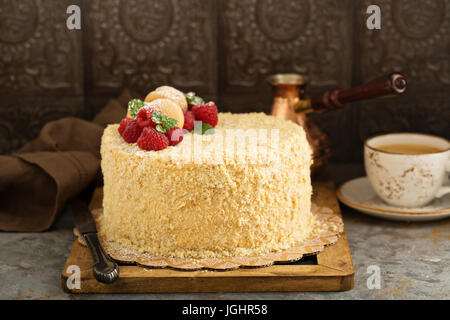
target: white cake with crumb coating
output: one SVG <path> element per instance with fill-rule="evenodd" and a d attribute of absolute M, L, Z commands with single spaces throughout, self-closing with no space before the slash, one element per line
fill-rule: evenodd
<path fill-rule="evenodd" d="M 159 151 L 146 151 L 124 141 L 118 132 L 118 125 L 108 125 L 103 135 L 101 147 L 101 165 L 104 177 L 103 214 L 100 225 L 100 234 L 108 240 L 118 243 L 127 248 L 159 256 L 187 258 L 199 258 L 253 255 L 286 249 L 308 236 L 313 229 L 314 221 L 311 211 L 311 196 L 312 190 L 310 176 L 311 152 L 304 130 L 297 124 L 260 113 L 241 114 L 219 113 L 219 122 L 213 133 L 205 135 L 188 133 L 179 145 Z"/>

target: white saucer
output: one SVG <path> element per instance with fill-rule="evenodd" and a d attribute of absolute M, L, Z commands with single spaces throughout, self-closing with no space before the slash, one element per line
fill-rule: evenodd
<path fill-rule="evenodd" d="M 417 208 L 403 208 L 390 205 L 384 202 L 374 191 L 367 177 L 361 177 L 349 181 L 340 186 L 337 191 L 337 196 L 341 202 L 357 210 L 370 215 L 390 220 L 405 221 L 431 221 L 450 217 L 450 194 L 441 198 L 437 198 L 430 203 L 423 207 Z"/>

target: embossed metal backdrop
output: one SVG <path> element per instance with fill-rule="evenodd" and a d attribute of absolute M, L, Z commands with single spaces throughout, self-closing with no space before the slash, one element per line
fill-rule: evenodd
<path fill-rule="evenodd" d="M 401 98 L 357 103 L 343 110 L 312 116 L 331 137 L 337 160 L 360 160 L 362 141 L 369 135 L 392 131 L 415 131 L 432 133 L 450 138 L 450 0 L 380 0 L 374 1 L 324 0 L 116 0 L 0 0 L 0 153 L 11 152 L 33 138 L 47 121 L 71 115 L 89 118 L 111 97 L 118 95 L 125 86 L 144 93 L 159 85 L 168 83 L 185 90 L 193 90 L 209 98 L 218 100 L 221 110 L 235 112 L 268 111 L 272 94 L 264 79 L 266 75 L 278 72 L 294 72 L 306 74 L 312 79 L 308 88 L 310 93 L 333 87 L 346 87 L 364 82 L 387 72 L 400 71 L 409 79 L 409 93 Z M 80 31 L 66 29 L 66 9 L 71 3 L 81 6 L 83 23 Z M 380 5 L 382 14 L 382 30 L 366 29 L 366 8 L 371 4 Z"/>

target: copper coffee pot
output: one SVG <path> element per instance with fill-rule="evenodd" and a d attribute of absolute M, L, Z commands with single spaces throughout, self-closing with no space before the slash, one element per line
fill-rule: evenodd
<path fill-rule="evenodd" d="M 355 101 L 396 95 L 404 93 L 407 88 L 407 83 L 405 77 L 399 73 L 394 73 L 374 80 L 364 85 L 359 86 L 346 90 L 336 89 L 330 90 L 320 94 L 315 95 L 310 99 L 303 99 L 304 90 L 308 82 L 308 77 L 297 74 L 278 74 L 267 77 L 267 80 L 273 87 L 274 98 L 271 110 L 271 114 L 284 119 L 293 121 L 302 126 L 305 130 L 313 152 L 314 163 L 311 169 L 313 173 L 318 169 L 324 166 L 331 155 L 331 150 L 329 142 L 326 136 L 320 129 L 311 119 L 306 117 L 306 114 L 312 112 L 323 112 L 344 107 L 347 103 Z"/>

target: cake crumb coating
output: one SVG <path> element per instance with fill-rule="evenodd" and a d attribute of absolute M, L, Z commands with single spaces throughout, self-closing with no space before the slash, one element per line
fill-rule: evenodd
<path fill-rule="evenodd" d="M 160 151 L 143 151 L 135 144 L 127 144 L 118 133 L 118 125 L 109 125 L 104 131 L 101 147 L 101 165 L 104 177 L 103 214 L 100 225 L 100 233 L 107 239 L 139 252 L 168 257 L 197 258 L 236 256 L 245 256 L 286 249 L 306 238 L 314 227 L 314 221 L 311 211 L 311 196 L 312 190 L 310 177 L 311 151 L 303 129 L 292 122 L 259 113 L 239 114 L 219 113 L 219 122 L 212 135 L 186 134 L 183 143 Z"/>

